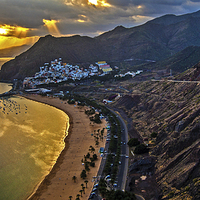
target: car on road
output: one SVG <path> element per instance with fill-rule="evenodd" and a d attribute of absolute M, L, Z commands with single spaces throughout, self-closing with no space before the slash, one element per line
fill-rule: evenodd
<path fill-rule="evenodd" d="M 89 197 L 89 199 L 93 199 L 96 194 L 94 193 L 96 192 L 92 192 Z"/>
<path fill-rule="evenodd" d="M 117 187 L 117 183 L 114 183 L 113 186 L 116 187 Z"/>
<path fill-rule="evenodd" d="M 92 192 L 98 191 L 97 190 L 97 188 L 93 188 Z"/>
<path fill-rule="evenodd" d="M 111 177 L 112 176 L 108 175 L 104 178 L 107 179 Z"/>

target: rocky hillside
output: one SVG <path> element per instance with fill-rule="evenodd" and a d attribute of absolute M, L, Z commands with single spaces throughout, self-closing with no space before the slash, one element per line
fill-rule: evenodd
<path fill-rule="evenodd" d="M 173 72 L 173 73 L 177 73 L 184 72 L 189 69 L 193 66 L 200 61 L 200 47 L 198 46 L 190 46 L 179 52 L 171 56 L 166 59 L 156 62 L 152 63 L 148 63 L 144 64 L 138 66 L 138 69 L 143 69 L 160 70 L 165 69 L 169 71 L 171 68 Z"/>
<path fill-rule="evenodd" d="M 166 58 L 190 46 L 200 46 L 200 11 L 193 13 L 179 16 L 171 15 L 166 15 L 148 22 L 140 26 L 130 28 L 126 28 L 122 26 L 119 26 L 114 29 L 94 38 L 77 36 L 56 38 L 51 36 L 41 37 L 38 42 L 25 52 L 14 59 L 3 65 L 0 74 L 0 80 L 19 78 L 23 78 L 26 76 L 32 76 L 45 62 L 49 62 L 56 58 L 62 57 L 64 62 L 71 63 L 76 63 L 87 64 L 102 60 L 106 60 L 108 62 L 120 62 L 126 60 L 140 60 L 140 62 L 145 62 L 158 61 Z"/>
<path fill-rule="evenodd" d="M 166 80 L 164 81 L 150 81 L 139 83 L 124 83 L 123 87 L 132 88 L 132 94 L 128 94 L 117 101 L 113 106 L 124 111 L 128 117 L 132 119 L 133 125 L 136 132 L 140 134 L 145 142 L 149 144 L 150 151 L 149 155 L 145 155 L 137 157 L 131 157 L 132 170 L 130 173 L 129 178 L 135 181 L 129 184 L 131 190 L 144 196 L 147 200 L 152 198 L 161 199 L 200 199 L 200 164 L 199 160 L 200 154 L 200 90 L 199 83 L 190 81 L 175 82 Z M 199 74 L 199 68 L 197 66 L 184 73 L 188 77 L 193 77 Z M 147 176 L 146 183 L 149 187 L 145 187 L 145 183 L 138 189 L 139 182 L 136 186 L 136 180 L 140 180 L 137 178 L 145 174 Z M 152 139 L 151 135 L 153 132 L 157 133 L 157 137 Z M 147 190 L 150 186 L 151 191 Z M 134 137 L 131 133 L 130 131 L 130 136 Z M 134 101 L 134 95 L 136 98 Z"/>

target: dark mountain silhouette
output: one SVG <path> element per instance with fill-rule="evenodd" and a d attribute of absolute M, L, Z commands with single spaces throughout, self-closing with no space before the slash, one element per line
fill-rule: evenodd
<path fill-rule="evenodd" d="M 127 59 L 132 59 L 153 60 L 157 61 L 165 59 L 190 46 L 200 46 L 200 11 L 193 13 L 179 16 L 171 15 L 166 15 L 150 21 L 142 25 L 131 28 L 126 28 L 122 26 L 119 26 L 114 29 L 94 38 L 76 35 L 71 37 L 64 37 L 56 38 L 50 35 L 40 38 L 31 48 L 14 59 L 4 64 L 0 73 L 0 79 L 3 80 L 17 78 L 23 78 L 26 76 L 32 76 L 45 62 L 49 62 L 56 58 L 62 57 L 63 61 L 69 63 L 77 63 L 81 64 L 92 63 L 102 60 L 106 60 L 107 62 L 120 61 Z"/>

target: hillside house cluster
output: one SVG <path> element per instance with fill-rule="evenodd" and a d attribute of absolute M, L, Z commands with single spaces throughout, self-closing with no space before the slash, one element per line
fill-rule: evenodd
<path fill-rule="evenodd" d="M 102 70 L 103 74 L 107 74 L 111 72 L 112 70 L 113 69 L 109 66 L 111 65 L 108 65 L 105 61 L 101 61 L 96 63 L 99 67 L 100 70 Z"/>
<path fill-rule="evenodd" d="M 80 80 L 80 79 L 96 75 L 104 75 L 112 71 L 112 69 L 105 61 L 96 63 L 97 64 L 96 66 L 90 65 L 88 69 L 81 68 L 77 65 L 73 66 L 62 62 L 62 58 L 58 58 L 60 59 L 56 59 L 49 64 L 50 63 L 45 63 L 44 66 L 40 67 L 40 71 L 36 73 L 35 73 L 34 77 L 26 77 L 23 82 L 23 87 L 34 88 L 38 85 L 53 83 L 58 83 L 69 80 L 69 79 L 76 80 Z"/>

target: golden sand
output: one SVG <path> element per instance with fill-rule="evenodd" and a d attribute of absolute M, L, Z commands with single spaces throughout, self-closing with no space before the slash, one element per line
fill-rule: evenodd
<path fill-rule="evenodd" d="M 43 97 L 39 95 L 27 95 L 23 97 L 51 105 L 66 112 L 70 119 L 70 126 L 68 131 L 69 133 L 65 140 L 65 148 L 61 153 L 56 163 L 50 173 L 45 178 L 33 194 L 29 199 L 32 200 L 56 200 L 61 199 L 65 200 L 69 199 L 69 195 L 73 197 L 72 200 L 77 198 L 77 193 L 81 195 L 80 191 L 82 188 L 81 184 L 83 183 L 85 187 L 86 186 L 83 179 L 79 176 L 84 168 L 81 161 L 88 152 L 91 144 L 95 148 L 95 152 L 98 156 L 98 160 L 95 163 L 95 167 L 90 167 L 90 171 L 87 172 L 87 176 L 86 180 L 88 180 L 87 187 L 85 190 L 85 195 L 83 192 L 81 199 L 86 200 L 89 196 L 91 192 L 94 182 L 92 181 L 93 177 L 97 175 L 101 160 L 99 150 L 99 148 L 105 146 L 105 138 L 103 142 L 99 140 L 99 145 L 95 147 L 95 141 L 94 136 L 90 135 L 94 133 L 94 130 L 102 130 L 105 126 L 106 123 L 104 119 L 102 124 L 94 124 L 90 122 L 89 117 L 85 113 L 85 107 L 70 105 L 65 101 L 61 100 L 57 98 Z M 76 183 L 72 179 L 73 175 L 77 177 Z M 104 131 L 104 136 L 106 133 Z"/>

